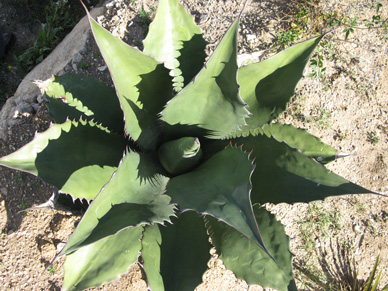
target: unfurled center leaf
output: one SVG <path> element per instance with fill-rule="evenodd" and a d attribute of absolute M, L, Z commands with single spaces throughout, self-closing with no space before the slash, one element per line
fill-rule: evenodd
<path fill-rule="evenodd" d="M 158 153 L 159 159 L 161 163 L 168 172 L 173 175 L 181 174 L 191 169 L 198 164 L 202 156 L 202 151 L 200 147 L 200 143 L 198 138 L 190 137 L 186 137 L 175 140 L 165 143 L 159 148 Z"/>

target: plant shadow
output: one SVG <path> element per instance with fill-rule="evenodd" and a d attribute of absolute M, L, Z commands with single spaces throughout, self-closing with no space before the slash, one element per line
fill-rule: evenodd
<path fill-rule="evenodd" d="M 311 268 L 303 261 L 296 261 L 294 264 L 295 269 L 301 274 L 301 278 L 305 287 L 299 290 L 311 290 L 334 291 L 338 290 L 345 291 L 354 291 L 361 290 L 365 284 L 365 280 L 359 278 L 358 275 L 357 265 L 354 256 L 352 255 L 354 252 L 350 246 L 345 242 L 341 242 L 337 239 L 333 242 L 332 238 L 328 247 L 321 247 L 316 250 L 314 256 L 318 257 L 318 269 Z M 359 245 L 361 244 L 363 237 L 361 237 Z"/>

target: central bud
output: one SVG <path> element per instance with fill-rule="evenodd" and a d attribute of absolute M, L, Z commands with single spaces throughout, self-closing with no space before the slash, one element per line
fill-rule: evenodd
<path fill-rule="evenodd" d="M 192 137 L 184 137 L 179 139 L 164 143 L 160 147 L 157 152 L 160 162 L 168 173 L 172 175 L 178 175 L 186 172 L 195 167 L 199 162 L 202 156 L 202 151 L 200 147 L 200 143 L 198 138 Z"/>

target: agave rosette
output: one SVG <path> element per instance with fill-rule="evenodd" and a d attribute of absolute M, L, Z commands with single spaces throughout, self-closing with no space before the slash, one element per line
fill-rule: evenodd
<path fill-rule="evenodd" d="M 267 60 L 237 68 L 237 37 L 239 18 L 233 23 L 205 65 L 205 43 L 201 31 L 177 0 L 160 0 L 156 16 L 145 39 L 143 52 L 126 44 L 113 36 L 89 16 L 93 34 L 112 76 L 115 91 L 94 78 L 73 74 L 56 77 L 45 83 L 49 111 L 56 123 L 18 151 L 0 159 L 0 164 L 34 174 L 76 199 L 94 200 L 59 255 L 66 255 L 63 290 L 81 290 L 115 280 L 133 264 L 140 264 L 145 271 L 148 286 L 153 290 L 193 290 L 201 281 L 210 256 L 209 236 L 226 268 L 249 283 L 284 290 L 295 290 L 288 239 L 281 224 L 261 206 L 266 203 L 290 203 L 315 201 L 328 196 L 371 192 L 327 170 L 322 164 L 335 160 L 337 151 L 305 131 L 292 126 L 272 122 L 285 110 L 310 56 L 322 37 L 317 37 L 291 47 Z"/>

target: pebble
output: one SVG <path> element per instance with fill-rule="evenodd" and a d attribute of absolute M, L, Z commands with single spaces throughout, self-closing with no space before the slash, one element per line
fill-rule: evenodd
<path fill-rule="evenodd" d="M 45 96 L 46 95 L 39 95 L 37 98 L 38 103 L 41 104 L 39 103 L 43 103 L 47 102 L 47 100 Z"/>
<path fill-rule="evenodd" d="M 79 53 L 76 53 L 73 57 L 72 61 L 73 65 L 74 63 L 78 63 L 82 60 L 83 56 Z"/>
<path fill-rule="evenodd" d="M 40 104 L 36 103 L 34 104 L 32 104 L 32 108 L 33 108 L 35 112 L 38 111 L 38 110 L 40 106 Z"/>
<path fill-rule="evenodd" d="M 7 188 L 3 187 L 3 189 L 2 187 L 0 191 L 1 193 L 2 194 L 6 196 L 8 193 Z"/>
<path fill-rule="evenodd" d="M 361 227 L 358 225 L 354 225 L 354 227 L 353 227 L 355 232 L 361 232 Z"/>
<path fill-rule="evenodd" d="M 248 42 L 252 42 L 256 40 L 256 35 L 252 34 L 248 34 L 246 35 L 247 39 Z"/>
<path fill-rule="evenodd" d="M 66 244 L 67 243 L 60 242 L 62 243 L 58 243 L 56 248 L 57 252 L 59 252 L 63 249 Z"/>
<path fill-rule="evenodd" d="M 103 66 L 99 66 L 97 69 L 102 72 L 106 70 L 107 68 L 107 66 L 105 65 Z"/>

